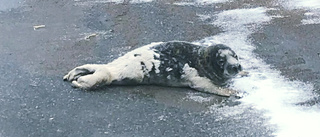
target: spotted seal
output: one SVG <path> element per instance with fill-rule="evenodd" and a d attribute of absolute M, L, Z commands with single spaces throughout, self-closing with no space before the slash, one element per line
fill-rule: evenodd
<path fill-rule="evenodd" d="M 219 44 L 211 46 L 203 46 L 181 41 L 172 41 L 170 42 L 161 42 L 149 44 L 131 51 L 107 64 L 88 64 L 74 68 L 68 74 L 63 77 L 63 79 L 71 82 L 73 87 L 89 89 L 105 85 L 115 84 L 116 85 L 139 84 L 149 84 L 178 87 L 190 87 L 199 91 L 212 93 L 223 96 L 229 96 L 235 92 L 227 88 L 223 88 L 232 77 L 242 70 L 236 54 L 231 48 L 222 44 Z"/>

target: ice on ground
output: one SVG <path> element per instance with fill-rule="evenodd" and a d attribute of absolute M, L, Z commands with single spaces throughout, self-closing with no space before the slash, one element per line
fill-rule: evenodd
<path fill-rule="evenodd" d="M 76 4 L 79 5 L 83 5 L 81 6 L 92 5 L 104 3 L 114 3 L 119 4 L 123 3 L 128 2 L 133 4 L 144 3 L 152 2 L 154 0 L 128 0 L 130 1 L 122 0 L 73 0 L 78 3 Z"/>
<path fill-rule="evenodd" d="M 318 9 L 320 8 L 320 4 L 319 0 L 280 0 L 279 2 L 285 7 L 289 9 L 299 9 L 303 8 L 310 9 Z"/>
<path fill-rule="evenodd" d="M 306 18 L 301 21 L 303 25 L 312 24 L 320 24 L 320 9 L 318 9 L 318 12 L 313 11 L 311 12 L 306 12 L 304 15 L 305 17 Z"/>
<path fill-rule="evenodd" d="M 280 75 L 280 71 L 273 69 L 261 59 L 256 56 L 252 51 L 256 48 L 247 37 L 259 29 L 264 24 L 269 23 L 273 18 L 265 13 L 269 10 L 267 8 L 259 7 L 260 8 L 230 10 L 221 12 L 215 15 L 199 15 L 200 19 L 206 19 L 211 18 L 214 20 L 211 24 L 221 27 L 225 32 L 196 42 L 208 45 L 215 43 L 222 43 L 231 47 L 239 55 L 241 63 L 246 71 L 250 73 L 250 77 L 236 78 L 231 86 L 237 90 L 248 92 L 248 95 L 240 99 L 240 100 L 244 106 L 251 106 L 255 109 L 265 111 L 265 117 L 270 119 L 270 126 L 275 124 L 278 130 L 274 135 L 283 137 L 302 136 L 318 136 L 317 129 L 320 125 L 320 106 L 316 105 L 311 107 L 295 105 L 301 102 L 307 101 L 319 96 L 313 93 L 313 85 L 304 83 L 299 81 L 291 81 Z M 224 112 L 228 114 L 233 112 Z M 237 109 L 238 107 L 233 108 Z"/>
<path fill-rule="evenodd" d="M 311 24 L 319 24 L 320 22 L 320 1 L 318 0 L 283 0 L 279 1 L 280 4 L 281 5 L 286 8 L 290 10 L 297 9 L 303 9 L 307 11 L 304 15 L 304 19 L 300 22 L 304 25 Z"/>

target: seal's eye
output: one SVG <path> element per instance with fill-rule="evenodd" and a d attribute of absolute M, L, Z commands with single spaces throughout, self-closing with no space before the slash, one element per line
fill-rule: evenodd
<path fill-rule="evenodd" d="M 219 64 L 217 65 L 223 66 L 225 62 L 224 59 L 220 59 L 217 63 Z"/>

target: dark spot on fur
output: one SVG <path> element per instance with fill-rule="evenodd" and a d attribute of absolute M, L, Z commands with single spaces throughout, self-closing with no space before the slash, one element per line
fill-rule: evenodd
<path fill-rule="evenodd" d="M 155 72 L 156 68 L 155 69 L 155 65 L 152 61 L 152 71 Z"/>
<path fill-rule="evenodd" d="M 207 55 L 206 60 L 206 61 L 210 61 L 208 60 L 210 59 Z"/>
<path fill-rule="evenodd" d="M 134 54 L 134 57 L 141 56 L 141 54 Z"/>
<path fill-rule="evenodd" d="M 147 69 L 144 62 L 140 62 L 141 66 L 141 70 L 144 72 L 147 72 Z"/>
<path fill-rule="evenodd" d="M 154 54 L 154 59 L 159 60 L 161 59 L 155 55 Z"/>

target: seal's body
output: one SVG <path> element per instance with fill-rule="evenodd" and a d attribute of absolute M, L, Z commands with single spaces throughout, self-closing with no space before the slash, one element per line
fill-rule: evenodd
<path fill-rule="evenodd" d="M 77 67 L 64 76 L 65 80 L 71 81 L 74 87 L 88 89 L 103 85 L 116 84 L 149 84 L 179 87 L 190 87 L 200 91 L 218 94 L 224 96 L 230 96 L 234 91 L 220 87 L 223 86 L 242 69 L 239 63 L 238 58 L 234 51 L 224 45 L 220 44 L 212 46 L 203 46 L 185 42 L 174 41 L 172 42 L 166 42 L 152 43 L 132 51 L 107 64 L 89 64 Z"/>

